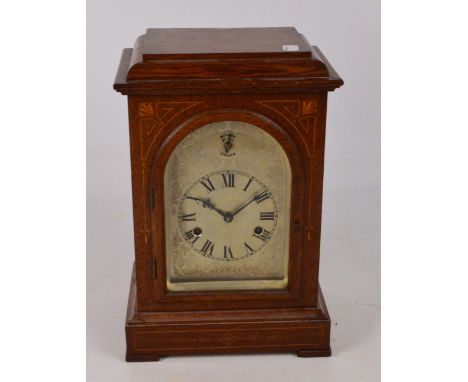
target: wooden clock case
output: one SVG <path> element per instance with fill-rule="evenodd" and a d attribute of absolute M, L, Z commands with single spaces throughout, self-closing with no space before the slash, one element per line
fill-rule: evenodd
<path fill-rule="evenodd" d="M 128 97 L 135 248 L 135 264 L 131 281 L 126 323 L 127 361 L 159 360 L 161 356 L 187 354 L 273 352 L 294 352 L 301 356 L 330 356 L 330 320 L 318 280 L 327 93 L 342 85 L 342 81 L 317 47 L 311 45 L 293 28 L 246 28 L 242 29 L 150 29 L 137 39 L 133 49 L 124 49 L 113 88 Z M 186 135 L 210 122 L 234 120 L 253 124 L 270 133 L 282 146 L 290 161 L 292 173 L 292 193 L 289 274 L 289 287 L 285 290 L 169 292 L 166 287 L 164 231 L 164 169 L 171 152 Z"/>

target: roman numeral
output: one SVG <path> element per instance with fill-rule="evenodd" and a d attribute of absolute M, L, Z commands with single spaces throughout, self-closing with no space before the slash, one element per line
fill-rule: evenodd
<path fill-rule="evenodd" d="M 193 233 L 193 229 L 186 232 L 185 231 L 185 236 L 192 244 L 196 242 L 200 237 L 198 234 L 198 236 Z"/>
<path fill-rule="evenodd" d="M 243 191 L 247 191 L 248 188 L 252 181 L 252 177 L 251 179 L 250 177 L 247 183 L 243 189 Z"/>
<path fill-rule="evenodd" d="M 235 174 L 228 173 L 226 174 L 222 174 L 223 179 L 225 187 L 234 187 L 234 184 Z"/>
<path fill-rule="evenodd" d="M 196 213 L 190 213 L 192 214 L 182 215 L 181 220 L 184 221 L 196 221 Z"/>
<path fill-rule="evenodd" d="M 274 220 L 275 218 L 275 213 L 273 212 L 260 212 L 260 220 Z"/>
<path fill-rule="evenodd" d="M 207 239 L 201 250 L 205 255 L 207 254 L 210 256 L 212 256 L 214 247 L 214 243 L 208 240 Z"/>
<path fill-rule="evenodd" d="M 251 247 L 245 242 L 244 243 L 246 254 L 248 256 L 249 256 L 253 254 L 254 254 L 254 249 Z"/>
<path fill-rule="evenodd" d="M 264 190 L 263 192 L 255 197 L 255 200 L 258 204 L 262 202 L 270 197 L 269 191 L 268 190 Z"/>
<path fill-rule="evenodd" d="M 213 184 L 209 178 L 207 178 L 203 181 L 201 181 L 201 184 L 210 192 L 214 190 L 215 190 L 215 188 Z"/>
<path fill-rule="evenodd" d="M 229 259 L 229 258 L 233 258 L 233 255 L 230 247 L 228 246 L 224 246 L 224 258 Z"/>
<path fill-rule="evenodd" d="M 258 234 L 254 232 L 253 236 L 263 241 L 265 241 L 269 238 L 270 232 L 264 229 L 263 229 L 261 233 L 259 234 Z"/>

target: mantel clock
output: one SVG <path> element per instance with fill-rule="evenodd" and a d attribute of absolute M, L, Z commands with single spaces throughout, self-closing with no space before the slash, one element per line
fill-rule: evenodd
<path fill-rule="evenodd" d="M 135 248 L 135 264 L 131 283 L 126 323 L 127 361 L 159 360 L 160 356 L 186 354 L 277 352 L 294 352 L 301 356 L 330 356 L 330 320 L 318 280 L 327 93 L 344 84 L 321 52 L 293 28 L 242 28 L 238 29 L 149 29 L 137 39 L 133 49 L 124 49 L 113 89 L 128 96 Z"/>

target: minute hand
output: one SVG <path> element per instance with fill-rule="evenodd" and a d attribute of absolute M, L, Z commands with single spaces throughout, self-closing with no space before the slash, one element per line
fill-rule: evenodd
<path fill-rule="evenodd" d="M 251 199 L 243 205 L 234 211 L 231 215 L 234 216 L 244 209 L 245 208 L 251 203 L 259 198 L 265 191 L 263 191 L 256 195 Z"/>

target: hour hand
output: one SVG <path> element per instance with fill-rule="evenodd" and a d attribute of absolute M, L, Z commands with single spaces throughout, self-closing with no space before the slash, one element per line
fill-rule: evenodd
<path fill-rule="evenodd" d="M 208 208 L 215 211 L 219 214 L 224 217 L 225 216 L 225 212 L 219 209 L 208 199 L 203 199 L 191 196 L 190 197 L 189 195 L 185 198 L 194 200 L 199 201 L 201 202 L 204 208 Z"/>

